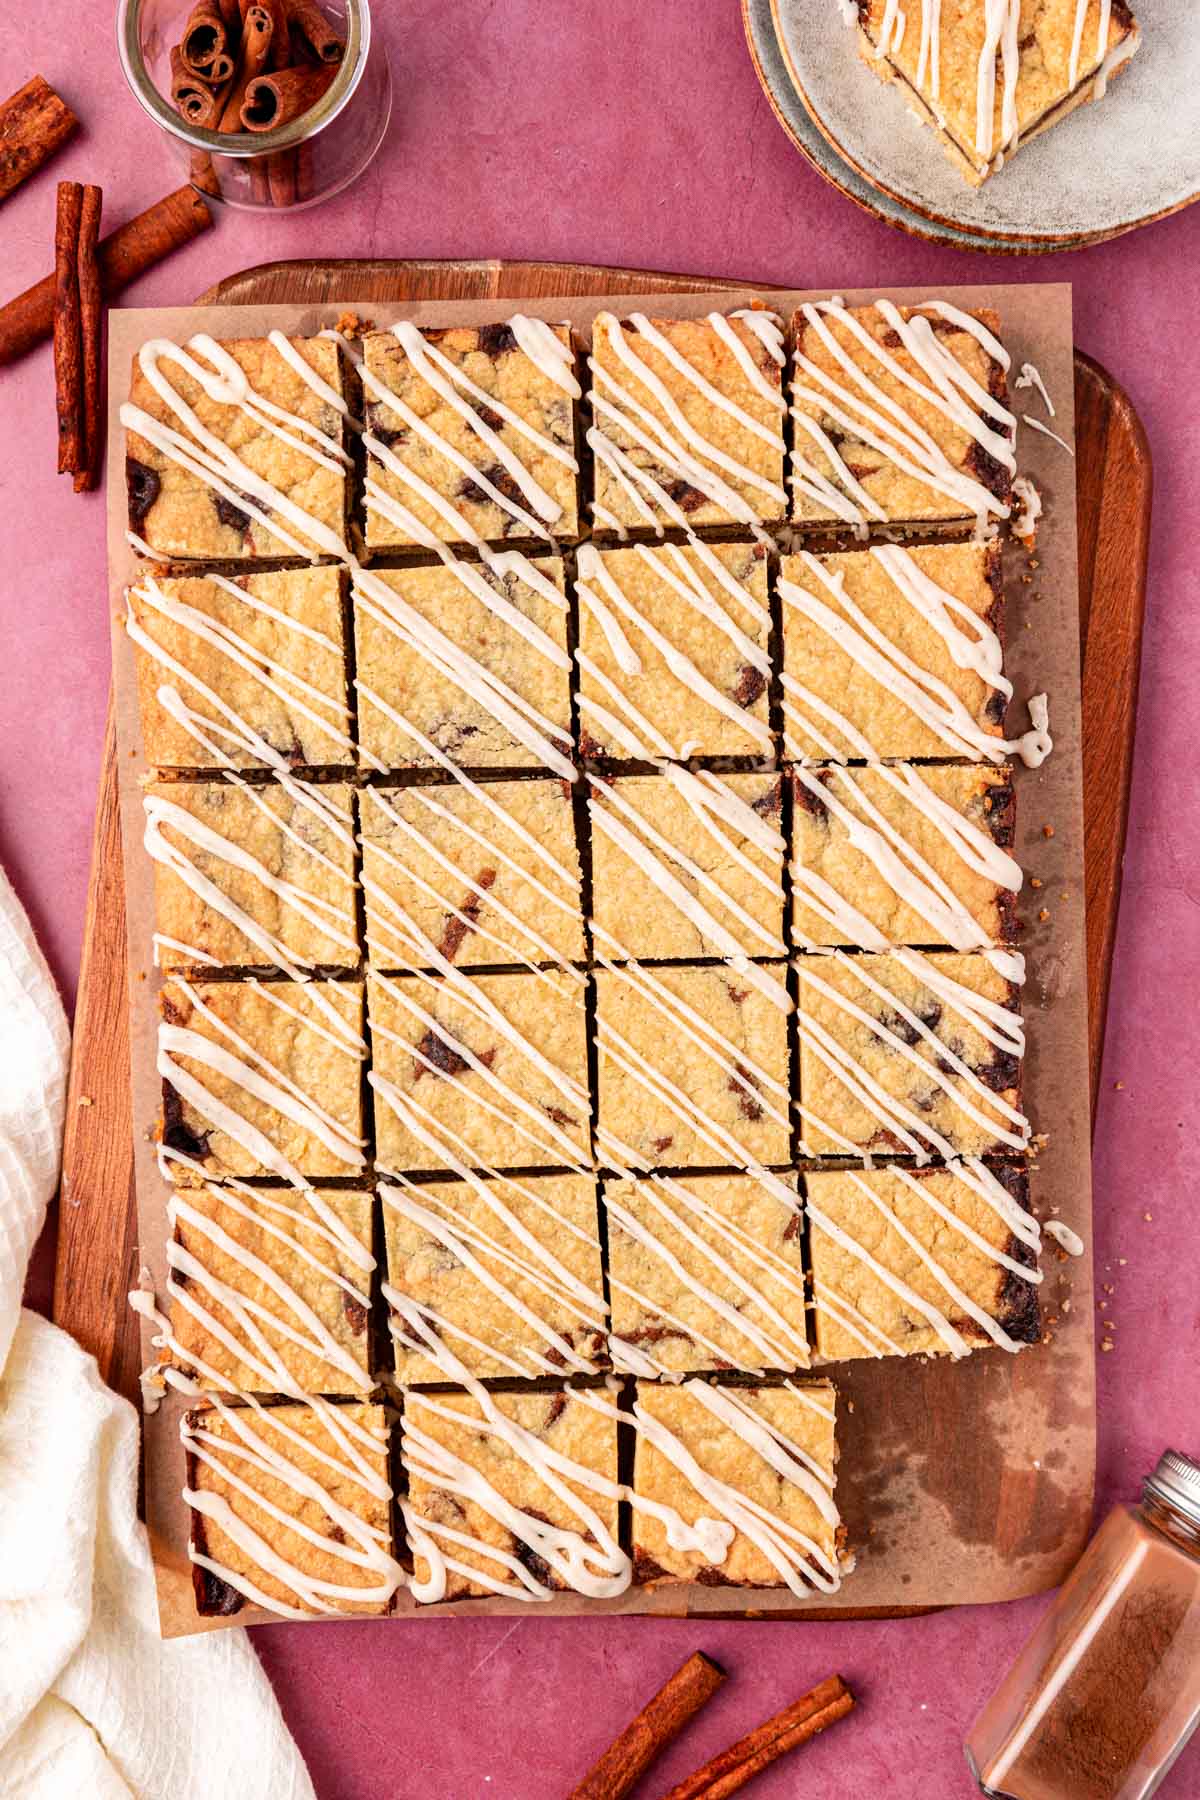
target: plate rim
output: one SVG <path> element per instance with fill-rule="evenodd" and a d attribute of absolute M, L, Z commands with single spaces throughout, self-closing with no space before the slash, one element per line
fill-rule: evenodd
<path fill-rule="evenodd" d="M 973 225 L 921 207 L 864 169 L 829 131 L 808 97 L 780 22 L 779 0 L 767 0 L 773 36 L 788 80 L 818 136 L 832 154 L 869 189 L 900 210 L 900 217 L 873 203 L 872 199 L 849 188 L 800 136 L 779 103 L 761 59 L 750 16 L 750 0 L 741 0 L 743 30 L 757 78 L 780 125 L 804 158 L 831 185 L 865 211 L 909 235 L 957 249 L 975 249 L 987 255 L 1038 255 L 1072 251 L 1105 243 L 1175 215 L 1200 201 L 1200 183 L 1188 197 L 1133 220 L 1085 232 L 1056 234 L 1023 233 Z M 963 236 L 975 241 L 964 246 Z"/>

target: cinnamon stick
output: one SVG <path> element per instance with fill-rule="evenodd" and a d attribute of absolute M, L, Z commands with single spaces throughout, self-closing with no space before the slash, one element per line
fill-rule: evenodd
<path fill-rule="evenodd" d="M 74 485 L 77 492 L 95 488 L 99 476 L 102 436 L 100 409 L 103 308 L 97 251 L 103 192 L 99 186 L 86 185 L 83 192 L 78 248 L 78 276 L 82 349 L 83 395 L 83 449 Z"/>
<path fill-rule="evenodd" d="M 212 225 L 212 216 L 202 197 L 188 183 L 116 229 L 97 247 L 103 297 L 110 300 L 152 266 Z M 12 362 L 53 333 L 56 275 L 52 273 L 0 308 L 0 366 Z"/>
<path fill-rule="evenodd" d="M 721 1753 L 672 1788 L 662 1800 L 727 1800 L 783 1755 L 799 1747 L 852 1711 L 855 1699 L 839 1675 L 834 1675 Z"/>
<path fill-rule="evenodd" d="M 217 0 L 197 0 L 187 21 L 179 48 L 184 65 L 194 74 L 207 75 L 215 60 L 223 56 L 231 63 L 232 59 L 228 53 L 227 24 Z"/>
<path fill-rule="evenodd" d="M 271 203 L 276 208 L 292 207 L 296 202 L 298 193 L 298 172 L 297 153 L 294 149 L 273 153 L 267 160 L 268 191 Z"/>
<path fill-rule="evenodd" d="M 336 66 L 325 64 L 317 67 L 297 66 L 261 75 L 247 86 L 240 113 L 242 129 L 258 133 L 269 131 L 290 123 L 313 107 L 328 89 L 337 74 Z"/>
<path fill-rule="evenodd" d="M 637 1715 L 572 1792 L 568 1800 L 624 1800 L 660 1753 L 671 1743 L 725 1680 L 724 1670 L 701 1653 L 696 1653 L 685 1662 Z"/>
<path fill-rule="evenodd" d="M 55 237 L 56 264 L 53 321 L 55 384 L 58 431 L 58 472 L 75 474 L 83 464 L 83 384 L 78 257 L 83 188 L 76 182 L 58 183 Z"/>
<path fill-rule="evenodd" d="M 269 65 L 275 33 L 275 20 L 272 11 L 264 5 L 255 4 L 247 7 L 242 24 L 242 41 L 236 74 L 221 113 L 217 129 L 222 134 L 239 132 L 244 128 L 241 115 L 250 84 Z"/>
<path fill-rule="evenodd" d="M 320 9 L 316 0 L 285 0 L 288 22 L 296 27 L 320 62 L 338 64 L 344 55 L 344 42 Z"/>
<path fill-rule="evenodd" d="M 204 129 L 216 129 L 228 93 L 228 82 L 216 86 L 190 71 L 184 63 L 180 46 L 175 46 L 170 53 L 171 75 L 171 98 L 178 111 L 189 123 Z"/>
<path fill-rule="evenodd" d="M 38 75 L 0 105 L 0 200 L 4 199 L 57 151 L 78 128 L 78 120 L 42 76 Z"/>

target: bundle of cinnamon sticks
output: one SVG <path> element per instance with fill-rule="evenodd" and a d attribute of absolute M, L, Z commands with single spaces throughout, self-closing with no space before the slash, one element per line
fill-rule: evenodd
<path fill-rule="evenodd" d="M 625 1800 L 652 1764 L 724 1682 L 724 1670 L 701 1653 L 695 1654 L 677 1670 L 575 1788 L 568 1800 Z M 839 1675 L 833 1675 L 675 1785 L 662 1800 L 728 1800 L 785 1754 L 801 1746 L 852 1711 L 855 1698 Z"/>
<path fill-rule="evenodd" d="M 196 0 L 181 40 L 171 51 L 172 101 L 187 123 L 224 135 L 240 132 L 265 134 L 298 119 L 319 101 L 334 80 L 344 53 L 344 43 L 314 0 Z M 253 192 L 258 201 L 284 207 L 306 197 L 307 161 L 303 147 L 254 159 L 249 166 Z"/>

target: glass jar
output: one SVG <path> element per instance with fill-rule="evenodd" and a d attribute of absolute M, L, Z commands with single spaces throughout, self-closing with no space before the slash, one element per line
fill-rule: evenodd
<path fill-rule="evenodd" d="M 322 1 L 322 9 L 346 45 L 331 85 L 311 109 L 294 120 L 269 131 L 218 133 L 186 122 L 171 102 L 171 49 L 180 42 L 194 0 L 118 0 L 117 35 L 122 67 L 133 94 L 165 135 L 173 156 L 204 195 L 245 210 L 297 210 L 315 205 L 347 187 L 373 160 L 388 127 L 392 102 L 391 77 L 384 46 L 373 36 L 369 0 Z"/>
<path fill-rule="evenodd" d="M 998 1800 L 1143 1800 L 1156 1790 L 1200 1721 L 1200 1465 L 1169 1450 L 1144 1485 L 1141 1506 L 1118 1507 L 1106 1520 L 967 1738 L 966 1757 L 983 1793 Z"/>

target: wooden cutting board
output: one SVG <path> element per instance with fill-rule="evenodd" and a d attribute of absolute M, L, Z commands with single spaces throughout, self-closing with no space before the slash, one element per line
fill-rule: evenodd
<path fill-rule="evenodd" d="M 1151 497 L 1151 463 L 1143 429 L 1125 394 L 1100 367 L 1077 351 L 1075 370 L 1084 755 L 1086 895 L 1093 1111 L 1099 1075 L 1111 959 L 1116 927 L 1132 758 Z M 138 1331 L 124 1296 L 137 1279 L 126 987 L 126 935 L 114 734 L 110 715 L 100 786 L 68 1101 L 57 1247 L 54 1317 L 96 1356 L 103 1378 L 131 1398 L 137 1391 Z M 200 304 L 497 298 L 745 287 L 702 277 L 556 263 L 347 261 L 274 263 L 233 275 L 199 298 Z"/>

